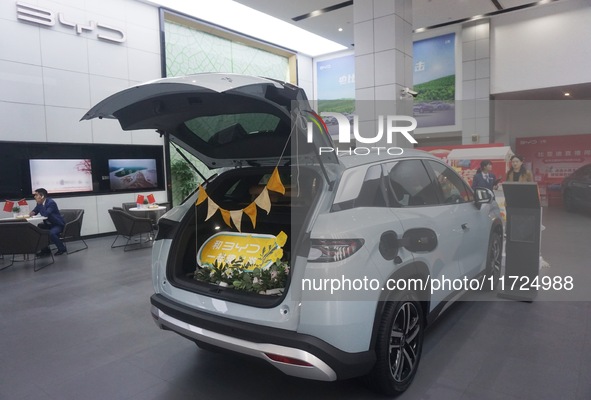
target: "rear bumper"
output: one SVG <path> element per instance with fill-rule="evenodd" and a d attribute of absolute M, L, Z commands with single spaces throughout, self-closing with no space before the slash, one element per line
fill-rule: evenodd
<path fill-rule="evenodd" d="M 359 376 L 367 374 L 375 362 L 375 353 L 371 351 L 359 353 L 346 353 L 315 337 L 294 332 L 242 322 L 199 311 L 175 302 L 158 294 L 151 296 L 152 315 L 157 325 L 162 329 L 170 330 L 190 339 L 225 349 L 263 359 L 288 375 L 314 380 L 331 381 Z M 276 355 L 299 361 L 294 363 L 278 361 Z"/>

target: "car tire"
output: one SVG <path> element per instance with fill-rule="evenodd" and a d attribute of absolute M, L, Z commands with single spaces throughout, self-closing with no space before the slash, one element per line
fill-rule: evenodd
<path fill-rule="evenodd" d="M 485 273 L 482 279 L 483 279 L 482 291 L 492 291 L 496 289 L 501 273 L 502 262 L 503 240 L 501 234 L 497 231 L 493 231 L 490 236 L 487 254 L 486 266 Z"/>
<path fill-rule="evenodd" d="M 418 368 L 422 351 L 425 322 L 421 304 L 417 301 L 415 293 L 408 293 L 398 294 L 398 299 L 388 301 L 382 314 L 376 341 L 376 362 L 372 370 L 366 378 L 367 384 L 375 391 L 390 396 L 397 395 L 405 391 L 411 384 Z"/>

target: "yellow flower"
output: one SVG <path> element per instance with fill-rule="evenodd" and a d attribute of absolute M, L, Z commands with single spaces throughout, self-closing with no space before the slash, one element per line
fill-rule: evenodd
<path fill-rule="evenodd" d="M 277 235 L 276 240 L 276 242 L 279 247 L 283 247 L 285 244 L 287 240 L 287 234 L 286 234 L 282 231 Z"/>

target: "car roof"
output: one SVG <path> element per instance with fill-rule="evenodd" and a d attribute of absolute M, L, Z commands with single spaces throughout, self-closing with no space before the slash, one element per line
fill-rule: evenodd
<path fill-rule="evenodd" d="M 419 158 L 437 160 L 441 161 L 439 158 L 425 151 L 419 150 L 402 148 L 402 154 L 398 155 L 388 155 L 386 148 L 381 148 L 379 152 L 376 150 L 368 154 L 360 153 L 357 155 L 354 154 L 350 155 L 348 154 L 339 156 L 339 159 L 346 169 L 353 168 L 362 165 L 388 161 L 395 161 L 400 159 L 413 158 Z"/>

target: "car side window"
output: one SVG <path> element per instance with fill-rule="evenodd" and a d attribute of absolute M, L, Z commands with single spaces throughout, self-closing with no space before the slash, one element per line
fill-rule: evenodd
<path fill-rule="evenodd" d="M 586 180 L 591 179 L 591 164 L 580 169 L 578 173 L 575 174 L 577 175 L 576 177 L 580 179 L 584 179 Z"/>
<path fill-rule="evenodd" d="M 430 178 L 424 166 L 420 160 L 404 160 L 396 162 L 384 164 L 384 166 L 387 178 L 385 182 L 387 189 L 389 202 L 394 207 L 403 207 L 433 205 L 439 203 L 436 190 L 436 187 Z"/>
<path fill-rule="evenodd" d="M 383 189 L 382 182 L 383 178 L 382 173 L 382 169 L 380 165 L 373 165 L 366 172 L 359 195 L 355 199 L 339 203 L 335 203 L 333 206 L 333 211 L 339 211 L 359 207 L 385 207 L 387 206 Z"/>
<path fill-rule="evenodd" d="M 436 161 L 428 160 L 427 162 L 434 172 L 436 179 L 442 198 L 444 204 L 453 204 L 464 203 L 473 201 L 473 196 L 471 191 L 461 177 L 457 174 L 449 167 Z"/>

